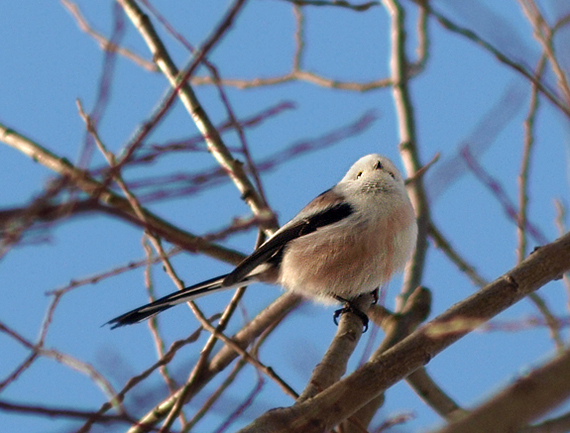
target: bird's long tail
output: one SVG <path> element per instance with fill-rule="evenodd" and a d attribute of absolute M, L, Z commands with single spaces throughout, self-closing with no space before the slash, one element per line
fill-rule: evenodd
<path fill-rule="evenodd" d="M 166 296 L 146 305 L 140 307 L 128 312 L 113 319 L 106 323 L 112 325 L 111 329 L 122 326 L 137 323 L 147 319 L 175 305 L 192 300 L 201 296 L 217 291 L 230 289 L 247 283 L 250 280 L 247 278 L 237 284 L 229 286 L 223 286 L 222 283 L 227 274 L 200 283 L 192 286 L 187 287 L 179 291 Z"/>

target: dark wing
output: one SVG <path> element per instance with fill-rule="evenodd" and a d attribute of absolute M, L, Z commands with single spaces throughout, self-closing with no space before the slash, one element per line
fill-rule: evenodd
<path fill-rule="evenodd" d="M 297 221 L 293 220 L 286 225 L 257 249 L 249 256 L 244 259 L 222 282 L 222 286 L 231 286 L 237 283 L 247 276 L 251 271 L 261 264 L 266 262 L 281 252 L 288 242 L 300 237 L 316 231 L 318 228 L 330 225 L 346 218 L 354 212 L 354 210 L 351 205 L 345 202 L 339 202 L 320 211 Z"/>

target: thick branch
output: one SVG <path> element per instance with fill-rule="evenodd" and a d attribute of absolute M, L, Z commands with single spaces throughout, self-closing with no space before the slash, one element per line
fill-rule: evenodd
<path fill-rule="evenodd" d="M 491 433 L 514 432 L 528 423 L 551 410 L 570 396 L 570 350 L 530 374 L 520 379 L 497 395 L 486 402 L 468 415 L 436 432 L 438 433 L 477 433 L 482 432 Z"/>
<path fill-rule="evenodd" d="M 418 368 L 428 363 L 433 357 L 480 325 L 552 280 L 560 278 L 562 274 L 570 269 L 570 232 L 556 241 L 537 250 L 523 262 L 470 297 L 454 306 L 388 350 L 374 361 L 369 362 L 351 375 L 333 385 L 312 399 L 290 408 L 270 411 L 241 432 L 301 432 L 306 433 L 327 431 L 354 413 L 367 403 Z"/>
<path fill-rule="evenodd" d="M 347 364 L 359 341 L 363 331 L 361 318 L 355 314 L 349 313 L 342 314 L 336 334 L 327 351 L 320 362 L 315 368 L 307 386 L 297 400 L 299 402 L 309 399 L 339 380 L 345 374 L 346 370 Z M 361 308 L 363 312 L 371 303 L 371 295 L 364 295 L 356 300 L 356 306 Z"/>

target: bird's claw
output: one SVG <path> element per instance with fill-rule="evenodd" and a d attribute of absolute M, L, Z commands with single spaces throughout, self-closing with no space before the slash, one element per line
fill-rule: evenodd
<path fill-rule="evenodd" d="M 366 314 L 357 308 L 352 305 L 351 303 L 347 302 L 343 308 L 338 309 L 334 312 L 333 319 L 334 323 L 338 326 L 339 322 L 339 318 L 343 313 L 350 312 L 356 314 L 361 320 L 363 324 L 363 334 L 368 330 L 368 326 L 369 320 Z"/>

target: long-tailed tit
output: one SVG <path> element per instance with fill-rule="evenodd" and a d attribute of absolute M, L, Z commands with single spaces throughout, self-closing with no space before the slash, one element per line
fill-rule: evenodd
<path fill-rule="evenodd" d="M 109 323 L 116 327 L 139 322 L 173 306 L 219 290 L 225 290 L 258 281 L 279 285 L 303 296 L 321 301 L 349 301 L 363 294 L 372 292 L 389 281 L 393 274 L 402 270 L 415 246 L 417 234 L 417 226 L 413 210 L 401 174 L 389 159 L 372 153 L 361 158 L 352 166 L 338 184 L 318 196 L 239 264 L 232 272 L 183 289 L 112 319 Z"/>

